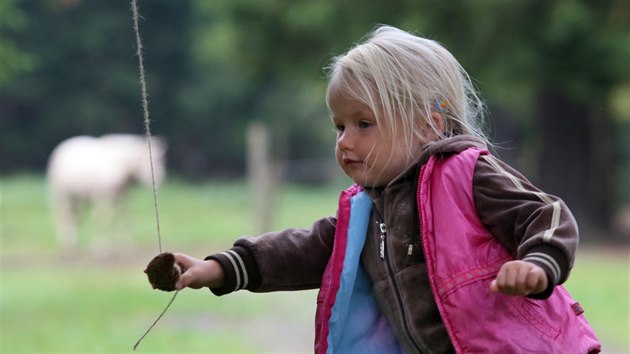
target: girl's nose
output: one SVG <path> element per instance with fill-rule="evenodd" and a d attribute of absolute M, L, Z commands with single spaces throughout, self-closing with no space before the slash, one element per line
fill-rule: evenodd
<path fill-rule="evenodd" d="M 340 150 L 350 150 L 353 148 L 353 144 L 351 135 L 347 130 L 338 133 L 337 144 Z"/>

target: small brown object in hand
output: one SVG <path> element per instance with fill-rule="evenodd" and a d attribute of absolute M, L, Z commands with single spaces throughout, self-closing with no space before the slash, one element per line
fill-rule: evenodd
<path fill-rule="evenodd" d="M 150 282 L 154 289 L 157 289 L 169 292 L 176 290 L 176 284 L 181 274 L 181 268 L 175 262 L 175 258 L 173 254 L 168 252 L 164 252 L 154 257 L 149 263 L 144 271 L 147 275 Z"/>

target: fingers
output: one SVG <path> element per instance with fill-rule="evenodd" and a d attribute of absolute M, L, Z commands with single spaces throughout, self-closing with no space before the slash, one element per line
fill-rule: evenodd
<path fill-rule="evenodd" d="M 202 260 L 182 254 L 175 253 L 175 262 L 181 267 L 181 274 L 176 284 L 176 289 L 180 290 L 186 287 L 197 289 L 205 287 L 222 287 L 224 274 L 222 268 L 218 262 L 214 260 Z"/>
<path fill-rule="evenodd" d="M 490 286 L 490 291 L 494 293 L 498 293 L 501 292 L 501 291 L 497 283 L 498 283 L 496 279 L 495 279 L 491 281 Z"/>
<path fill-rule="evenodd" d="M 180 268 L 180 275 L 178 280 L 175 286 L 178 291 L 188 286 L 189 282 L 189 278 L 186 272 L 190 267 L 190 263 L 188 259 L 189 257 L 183 254 L 178 253 L 174 253 L 175 262 Z"/>
<path fill-rule="evenodd" d="M 181 269 L 182 273 L 184 272 L 193 265 L 196 259 L 187 255 L 179 253 L 173 253 L 173 254 L 175 258 L 175 263 L 179 265 Z"/>
<path fill-rule="evenodd" d="M 181 269 L 181 273 L 179 278 L 175 286 L 178 291 L 184 288 L 189 287 L 196 289 L 203 287 L 197 284 L 199 277 L 197 273 L 198 264 L 202 261 L 184 254 L 178 253 L 174 253 L 175 258 L 175 262 L 179 265 Z"/>
<path fill-rule="evenodd" d="M 191 278 L 189 275 L 189 273 L 182 273 L 180 276 L 180 277 L 175 286 L 177 290 L 181 290 L 189 286 L 191 282 Z"/>
<path fill-rule="evenodd" d="M 543 269 L 535 264 L 523 261 L 512 261 L 504 264 L 499 271 L 495 280 L 490 283 L 490 291 L 497 293 L 499 292 L 508 295 L 524 296 L 541 292 L 545 290 L 547 286 L 547 276 Z"/>

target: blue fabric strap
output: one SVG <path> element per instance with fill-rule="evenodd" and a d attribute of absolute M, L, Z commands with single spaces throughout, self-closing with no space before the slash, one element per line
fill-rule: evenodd
<path fill-rule="evenodd" d="M 372 284 L 360 262 L 361 253 L 365 242 L 372 205 L 372 201 L 364 191 L 351 198 L 351 211 L 347 239 L 346 251 L 339 289 L 331 315 L 329 323 L 328 354 L 339 353 L 376 353 L 374 354 L 393 353 L 398 354 L 402 353 L 387 320 L 379 310 L 372 292 Z"/>

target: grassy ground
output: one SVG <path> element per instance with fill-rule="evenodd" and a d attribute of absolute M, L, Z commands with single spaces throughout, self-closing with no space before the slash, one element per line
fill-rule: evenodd
<path fill-rule="evenodd" d="M 39 176 L 0 177 L 0 353 L 131 353 L 133 345 L 160 313 L 172 295 L 151 289 L 142 270 L 148 261 L 157 251 L 155 216 L 150 191 L 139 189 L 132 190 L 122 224 L 100 226 L 90 214 L 81 229 L 83 235 L 82 252 L 62 253 L 57 250 L 43 182 Z M 173 305 L 136 351 L 142 353 L 231 353 L 312 352 L 313 314 L 315 307 L 315 292 L 260 294 L 239 293 L 217 299 L 204 290 L 179 292 Z M 159 189 L 161 231 L 165 250 L 182 251 L 198 257 L 229 247 L 235 236 L 251 233 L 247 192 L 239 182 L 195 185 L 172 181 Z M 583 248 L 567 288 L 586 310 L 586 315 L 604 344 L 606 352 L 630 352 L 628 321 L 629 293 L 628 250 L 589 246 Z M 278 198 L 274 229 L 290 226 L 308 227 L 315 218 L 334 213 L 339 187 L 311 189 L 288 186 Z M 114 252 L 96 257 L 89 251 L 90 245 L 104 230 L 110 233 L 114 230 L 118 238 L 107 237 Z"/>

